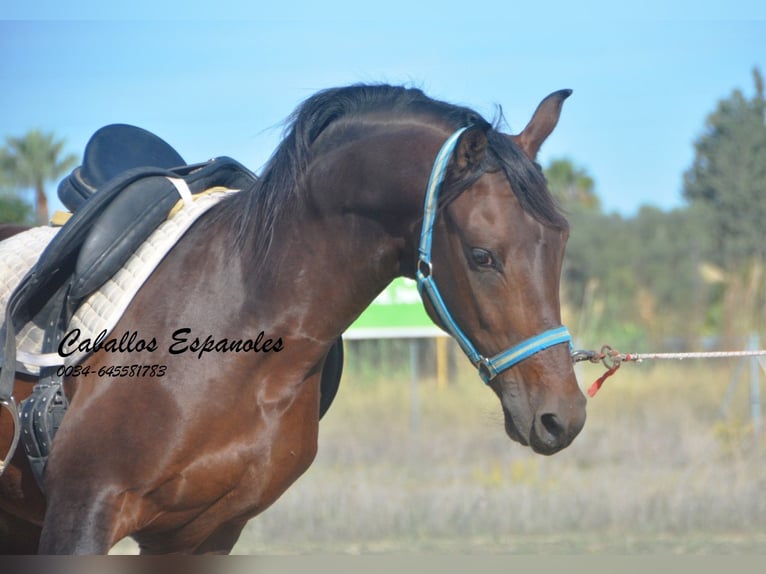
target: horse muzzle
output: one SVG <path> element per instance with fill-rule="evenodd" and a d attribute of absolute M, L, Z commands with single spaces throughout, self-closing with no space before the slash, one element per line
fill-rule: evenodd
<path fill-rule="evenodd" d="M 523 385 L 513 381 L 501 384 L 496 389 L 500 397 L 504 415 L 506 432 L 511 439 L 531 448 L 537 453 L 545 455 L 552 455 L 569 446 L 582 429 L 586 419 L 586 398 L 575 383 L 574 389 L 561 396 L 552 394 L 539 401 L 529 399 L 529 393 L 523 390 Z"/>

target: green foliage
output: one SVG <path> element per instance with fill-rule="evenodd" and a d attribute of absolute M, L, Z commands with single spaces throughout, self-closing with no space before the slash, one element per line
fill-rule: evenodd
<path fill-rule="evenodd" d="M 556 198 L 569 212 L 578 211 L 598 211 L 600 207 L 600 201 L 594 190 L 595 184 L 593 179 L 584 169 L 576 167 L 570 159 L 554 159 L 544 171 L 550 190 Z"/>
<path fill-rule="evenodd" d="M 678 338 L 686 340 L 704 332 L 707 303 L 711 286 L 700 277 L 699 269 L 708 250 L 708 238 L 692 210 L 682 209 L 666 212 L 645 206 L 635 217 L 627 218 L 595 212 L 574 212 L 569 219 L 572 229 L 563 275 L 565 300 L 578 311 L 578 330 L 581 337 L 604 339 L 623 347 L 645 345 L 647 338 L 656 339 Z"/>
<path fill-rule="evenodd" d="M 32 224 L 32 209 L 30 205 L 21 198 L 12 194 L 0 193 L 0 224 L 6 223 L 25 224 Z"/>
<path fill-rule="evenodd" d="M 32 213 L 32 207 L 15 192 L 11 179 L 10 159 L 6 149 L 0 149 L 0 223 L 31 224 L 33 220 Z"/>
<path fill-rule="evenodd" d="M 703 207 L 715 240 L 715 257 L 718 264 L 730 269 L 734 269 L 754 259 L 763 260 L 766 255 L 766 245 L 763 241 L 763 229 L 766 218 L 766 103 L 760 71 L 754 70 L 755 95 L 748 100 L 740 90 L 734 90 L 730 97 L 719 102 L 715 111 L 708 116 L 703 134 L 695 143 L 695 157 L 692 167 L 686 172 L 684 182 L 684 195 L 692 203 Z"/>

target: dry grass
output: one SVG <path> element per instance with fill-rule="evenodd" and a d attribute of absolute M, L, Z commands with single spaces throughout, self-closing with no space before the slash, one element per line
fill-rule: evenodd
<path fill-rule="evenodd" d="M 734 395 L 728 417 L 721 417 L 720 408 L 732 377 L 733 365 L 688 364 L 626 365 L 590 402 L 587 426 L 571 447 L 552 457 L 541 457 L 505 438 L 498 401 L 470 371 L 461 371 L 457 383 L 443 390 L 427 379 L 419 385 L 420 418 L 417 430 L 411 429 L 409 380 L 358 383 L 351 379 L 344 380 L 336 403 L 321 424 L 319 456 L 313 466 L 273 507 L 249 524 L 234 551 L 242 553 L 370 552 L 511 552 L 515 553 L 648 552 L 766 552 L 766 441 L 756 439 L 746 421 L 746 384 Z M 585 386 L 601 372 L 590 365 L 580 376 Z"/>

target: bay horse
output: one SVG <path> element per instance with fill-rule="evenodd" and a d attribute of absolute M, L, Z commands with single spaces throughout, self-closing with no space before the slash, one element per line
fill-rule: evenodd
<path fill-rule="evenodd" d="M 395 276 L 418 277 L 426 309 L 436 323 L 456 337 L 488 386 L 499 397 L 508 437 L 547 456 L 567 447 L 585 424 L 585 401 L 574 374 L 566 329 L 560 325 L 559 281 L 569 225 L 552 198 L 535 158 L 540 147 L 555 127 L 569 90 L 556 91 L 542 101 L 524 130 L 509 136 L 471 109 L 432 99 L 418 89 L 384 85 L 355 85 L 322 91 L 308 98 L 292 115 L 285 135 L 254 186 L 220 202 L 195 223 L 140 289 L 112 333 L 132 333 L 148 344 L 140 351 L 101 347 L 82 361 L 94 373 L 136 364 L 155 364 L 163 370 L 122 376 L 70 376 L 64 382 L 70 405 L 55 438 L 44 476 L 45 496 L 37 487 L 23 453 L 17 451 L 0 480 L 0 535 L 5 552 L 103 554 L 126 535 L 136 539 L 142 553 L 230 553 L 247 521 L 271 505 L 311 465 L 317 451 L 320 374 L 329 348 Z M 221 340 L 251 340 L 249 352 L 224 352 Z M 30 393 L 31 378 L 17 375 L 14 387 L 17 402 Z M 0 421 L 0 444 L 10 440 L 8 418 Z M 201 340 L 215 341 L 212 352 L 203 352 Z"/>

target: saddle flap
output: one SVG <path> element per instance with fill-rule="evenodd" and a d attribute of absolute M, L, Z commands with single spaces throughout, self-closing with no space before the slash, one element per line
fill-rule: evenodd
<path fill-rule="evenodd" d="M 167 217 L 169 211 L 179 198 L 178 193 L 166 176 L 151 176 L 133 182 L 124 189 L 108 206 L 93 224 L 79 252 L 75 269 L 75 275 L 69 296 L 75 304 L 86 297 L 117 272 L 132 253 Z"/>

